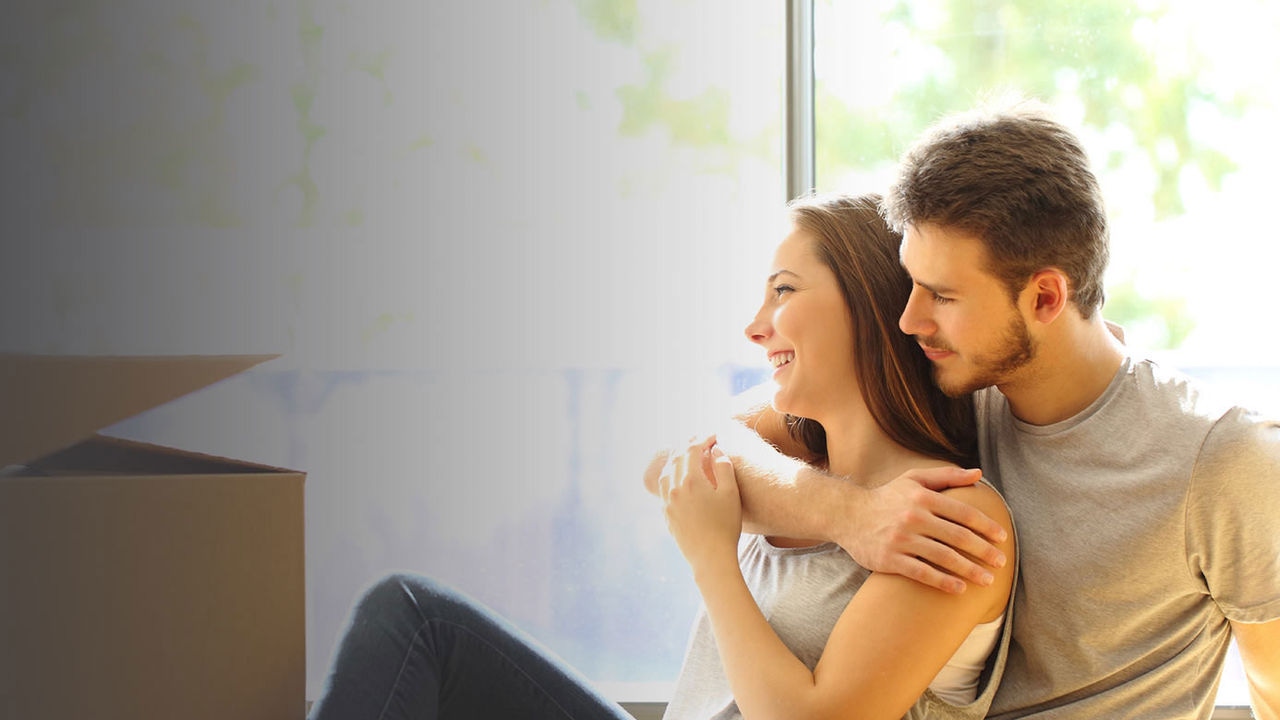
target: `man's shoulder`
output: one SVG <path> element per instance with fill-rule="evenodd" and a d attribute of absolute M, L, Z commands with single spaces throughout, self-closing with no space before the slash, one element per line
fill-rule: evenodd
<path fill-rule="evenodd" d="M 1237 406 L 1229 409 L 1214 423 L 1203 444 L 1200 457 L 1202 464 L 1218 463 L 1238 468 L 1248 467 L 1254 469 L 1280 472 L 1280 419 Z"/>
<path fill-rule="evenodd" d="M 1174 367 L 1149 359 L 1131 359 L 1125 379 L 1128 392 L 1121 396 L 1146 407 L 1154 414 L 1172 419 L 1185 419 L 1204 425 L 1206 429 L 1230 412 L 1240 409 L 1230 396 Z"/>
<path fill-rule="evenodd" d="M 1229 417 L 1259 420 L 1259 416 L 1241 404 L 1239 399 L 1176 368 L 1149 358 L 1127 357 L 1112 383 L 1093 405 L 1074 418 L 1073 423 L 1090 418 L 1103 418 L 1115 422 L 1128 422 L 1140 417 L 1142 426 L 1152 433 L 1184 433 L 1207 434 L 1216 424 Z M 998 387 L 990 386 L 973 392 L 975 416 L 980 426 L 999 420 L 1008 412 L 1008 401 Z"/>
<path fill-rule="evenodd" d="M 1272 455 L 1280 445 L 1280 418 L 1251 408 L 1241 403 L 1242 399 L 1182 372 L 1150 360 L 1133 362 L 1133 374 L 1137 389 L 1158 407 L 1162 406 L 1165 415 L 1183 419 L 1201 429 L 1205 435 L 1202 453 L 1210 456 L 1245 451 L 1258 451 Z"/>

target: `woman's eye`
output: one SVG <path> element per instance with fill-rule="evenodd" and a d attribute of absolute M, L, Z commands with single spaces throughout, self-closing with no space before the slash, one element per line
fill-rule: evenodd
<path fill-rule="evenodd" d="M 794 287 L 789 285 L 782 284 L 774 286 L 773 290 L 776 296 L 780 296 L 785 293 L 794 291 Z"/>
<path fill-rule="evenodd" d="M 935 303 L 940 304 L 946 304 L 955 301 L 951 298 L 939 295 L 934 292 L 932 296 Z"/>

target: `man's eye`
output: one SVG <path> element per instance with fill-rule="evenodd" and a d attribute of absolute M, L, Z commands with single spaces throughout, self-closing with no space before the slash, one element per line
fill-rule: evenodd
<path fill-rule="evenodd" d="M 955 301 L 954 299 L 940 295 L 936 293 L 932 293 L 932 298 L 936 304 L 947 304 Z"/>

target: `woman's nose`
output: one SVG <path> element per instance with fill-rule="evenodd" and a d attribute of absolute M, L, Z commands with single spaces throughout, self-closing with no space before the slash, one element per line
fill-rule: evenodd
<path fill-rule="evenodd" d="M 761 344 L 767 340 L 772 332 L 771 325 L 765 316 L 766 314 L 763 308 L 744 329 L 745 336 L 754 343 Z"/>

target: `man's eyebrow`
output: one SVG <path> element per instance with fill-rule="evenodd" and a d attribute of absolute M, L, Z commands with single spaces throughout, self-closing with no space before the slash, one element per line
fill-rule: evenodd
<path fill-rule="evenodd" d="M 954 289 L 945 286 L 941 286 L 927 283 L 913 279 L 912 282 L 916 285 L 936 295 L 947 295 L 954 294 Z"/>

